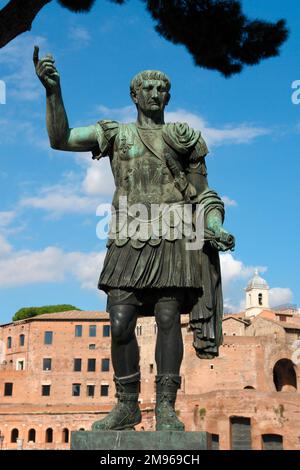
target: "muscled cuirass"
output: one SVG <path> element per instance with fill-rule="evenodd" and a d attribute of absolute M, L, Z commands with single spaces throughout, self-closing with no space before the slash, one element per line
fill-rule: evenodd
<path fill-rule="evenodd" d="M 116 189 L 113 200 L 114 209 L 118 209 L 120 196 L 127 196 L 128 205 L 137 204 L 145 204 L 148 208 L 150 204 L 174 203 L 184 200 L 181 192 L 175 187 L 174 178 L 166 163 L 165 154 L 171 154 L 173 158 L 178 159 L 179 157 L 174 150 L 170 148 L 163 138 L 162 133 L 163 125 L 161 128 L 149 129 L 139 128 L 134 124 L 119 124 L 118 132 L 114 141 L 111 163 L 112 171 L 115 179 Z"/>

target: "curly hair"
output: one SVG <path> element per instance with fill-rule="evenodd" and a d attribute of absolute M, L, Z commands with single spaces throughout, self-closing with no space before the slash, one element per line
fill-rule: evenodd
<path fill-rule="evenodd" d="M 135 75 L 131 81 L 130 86 L 130 93 L 132 94 L 134 93 L 141 87 L 144 80 L 160 80 L 166 83 L 167 91 L 169 91 L 171 87 L 171 83 L 170 80 L 166 74 L 160 71 L 154 70 L 144 70 L 146 71 L 142 71 Z"/>

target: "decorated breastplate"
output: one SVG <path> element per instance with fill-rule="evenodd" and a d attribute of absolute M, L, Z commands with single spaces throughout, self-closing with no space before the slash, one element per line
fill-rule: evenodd
<path fill-rule="evenodd" d="M 171 151 L 162 138 L 162 129 L 144 129 L 138 128 L 133 124 L 121 124 L 114 145 L 114 154 L 112 162 L 112 170 L 115 178 L 116 190 L 113 201 L 114 206 L 118 208 L 120 196 L 126 196 L 129 204 L 142 204 L 146 205 L 177 202 L 182 200 L 182 195 L 174 185 L 174 179 L 166 163 L 165 155 Z"/>

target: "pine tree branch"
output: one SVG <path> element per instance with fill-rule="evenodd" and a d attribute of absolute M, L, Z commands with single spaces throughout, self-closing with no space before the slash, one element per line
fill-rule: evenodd
<path fill-rule="evenodd" d="M 0 10 L 0 48 L 4 47 L 8 43 L 16 37 L 24 32 L 31 30 L 32 23 L 38 13 L 45 5 L 52 0 L 10 0 L 5 7 Z"/>

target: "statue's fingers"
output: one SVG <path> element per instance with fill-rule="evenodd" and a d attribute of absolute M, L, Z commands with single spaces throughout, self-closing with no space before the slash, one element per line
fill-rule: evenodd
<path fill-rule="evenodd" d="M 45 78 L 50 77 L 51 74 L 45 69 L 43 69 L 43 70 L 39 72 L 39 76 L 43 79 L 47 79 Z"/>
<path fill-rule="evenodd" d="M 52 75 L 55 71 L 49 67 L 45 67 L 39 70 L 39 72 L 40 76 L 43 77 L 47 76 Z"/>
<path fill-rule="evenodd" d="M 40 74 L 44 72 L 45 70 L 48 73 L 52 73 L 57 72 L 57 70 L 51 63 L 47 63 L 43 62 L 45 63 L 39 63 L 39 65 L 37 67 L 37 72 Z"/>
<path fill-rule="evenodd" d="M 33 58 L 33 62 L 36 67 L 39 61 L 39 46 L 34 46 Z"/>
<path fill-rule="evenodd" d="M 46 54 L 45 58 L 53 62 L 55 61 L 52 55 L 53 54 L 47 53 L 49 54 Z"/>
<path fill-rule="evenodd" d="M 54 65 L 54 60 L 49 59 L 51 58 L 45 57 L 39 60 L 39 64 L 49 64 Z"/>

